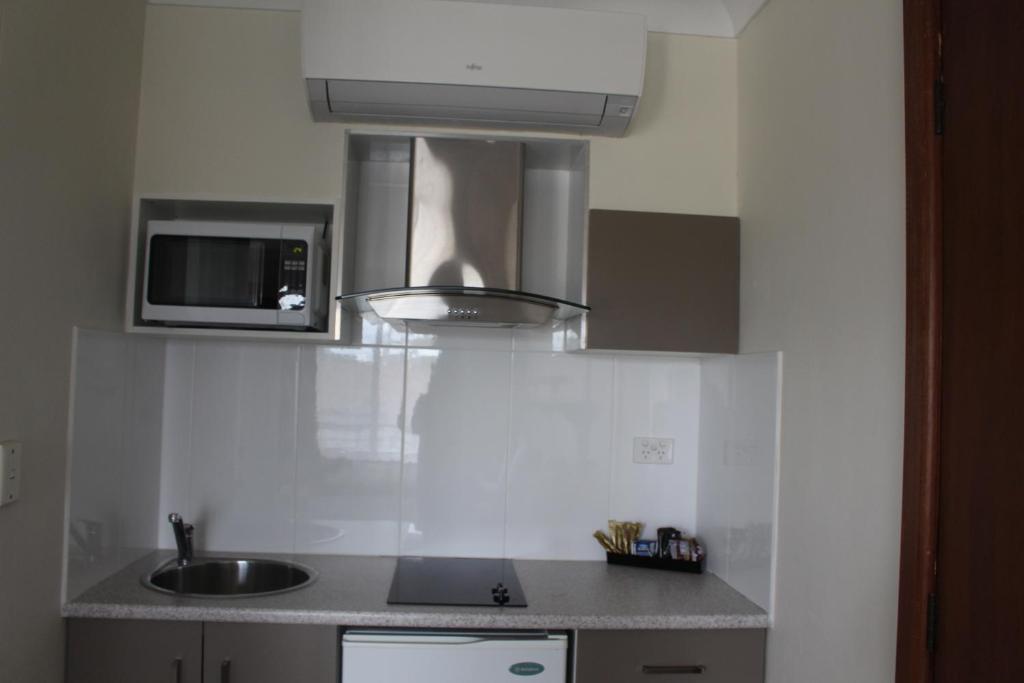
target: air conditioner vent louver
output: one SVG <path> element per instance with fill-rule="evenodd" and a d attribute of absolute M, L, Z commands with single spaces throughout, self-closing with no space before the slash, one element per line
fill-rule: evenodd
<path fill-rule="evenodd" d="M 548 123 L 596 127 L 601 125 L 608 96 L 596 94 L 473 86 L 332 80 L 327 82 L 328 107 L 332 115 L 357 117 L 404 118 L 418 118 L 440 120 L 544 124 Z"/>

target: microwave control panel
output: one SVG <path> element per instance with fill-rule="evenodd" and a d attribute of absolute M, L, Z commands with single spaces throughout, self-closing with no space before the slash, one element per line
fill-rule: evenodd
<path fill-rule="evenodd" d="M 280 310 L 303 310 L 306 306 L 306 293 L 308 254 L 308 245 L 305 241 L 289 240 L 282 240 L 281 268 L 279 280 L 280 304 Z"/>

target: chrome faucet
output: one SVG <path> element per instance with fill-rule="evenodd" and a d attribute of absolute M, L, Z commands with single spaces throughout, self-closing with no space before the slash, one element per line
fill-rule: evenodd
<path fill-rule="evenodd" d="M 178 567 L 184 567 L 192 563 L 193 557 L 193 540 L 194 526 L 190 524 L 185 524 L 180 514 L 176 513 L 170 513 L 167 520 L 171 523 L 174 533 L 178 552 L 177 563 Z"/>

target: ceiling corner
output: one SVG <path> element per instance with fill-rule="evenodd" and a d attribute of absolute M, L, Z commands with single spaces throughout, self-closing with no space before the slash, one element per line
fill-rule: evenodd
<path fill-rule="evenodd" d="M 728 14 L 732 23 L 733 33 L 733 37 L 738 37 L 750 21 L 761 9 L 766 4 L 768 0 L 719 0 Z"/>

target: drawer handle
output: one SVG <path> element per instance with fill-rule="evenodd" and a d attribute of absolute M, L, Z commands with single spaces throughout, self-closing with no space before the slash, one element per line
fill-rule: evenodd
<path fill-rule="evenodd" d="M 705 672 L 706 668 L 704 665 L 642 665 L 641 671 L 645 674 L 701 674 Z"/>
<path fill-rule="evenodd" d="M 220 668 L 220 683 L 230 683 L 231 673 L 231 659 L 226 659 L 222 661 Z"/>
<path fill-rule="evenodd" d="M 182 683 L 182 670 L 183 662 L 182 658 L 179 657 L 173 660 L 174 674 L 174 683 Z"/>

